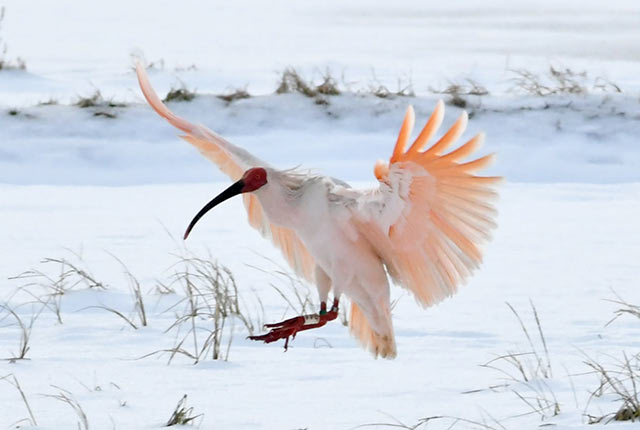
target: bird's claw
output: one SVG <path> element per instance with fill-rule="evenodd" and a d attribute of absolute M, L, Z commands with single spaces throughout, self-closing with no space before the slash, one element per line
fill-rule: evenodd
<path fill-rule="evenodd" d="M 258 341 L 262 341 L 265 343 L 271 343 L 281 339 L 286 339 L 284 347 L 285 351 L 288 349 L 289 337 L 295 338 L 296 329 L 292 327 L 290 328 L 275 328 L 267 333 L 262 335 L 248 336 L 248 339 Z"/>
<path fill-rule="evenodd" d="M 331 311 L 321 314 L 318 313 L 298 316 L 284 321 L 264 325 L 265 328 L 272 329 L 267 333 L 262 335 L 248 336 L 249 340 L 262 341 L 266 343 L 271 343 L 281 339 L 285 339 L 284 349 L 287 350 L 290 338 L 293 340 L 298 332 L 324 326 L 327 322 L 337 318 L 337 308 L 332 308 Z"/>

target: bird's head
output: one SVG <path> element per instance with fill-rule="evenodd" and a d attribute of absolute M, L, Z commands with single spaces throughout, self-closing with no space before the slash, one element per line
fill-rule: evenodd
<path fill-rule="evenodd" d="M 184 239 L 186 240 L 192 229 L 201 217 L 205 215 L 210 210 L 219 204 L 232 197 L 239 194 L 255 191 L 267 184 L 267 171 L 261 167 L 256 167 L 248 170 L 243 174 L 242 178 L 230 186 L 204 206 L 195 216 L 190 223 L 184 235 Z"/>

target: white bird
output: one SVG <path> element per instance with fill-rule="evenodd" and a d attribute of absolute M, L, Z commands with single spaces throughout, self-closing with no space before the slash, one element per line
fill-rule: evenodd
<path fill-rule="evenodd" d="M 286 339 L 285 349 L 290 337 L 301 331 L 319 327 L 336 318 L 341 294 L 351 300 L 349 327 L 356 338 L 377 357 L 393 358 L 397 355 L 391 315 L 389 278 L 412 293 L 419 304 L 425 307 L 433 305 L 452 295 L 482 261 L 480 246 L 489 239 L 496 213 L 490 202 L 497 196 L 494 187 L 502 178 L 477 176 L 472 173 L 492 163 L 493 155 L 462 163 L 458 162 L 473 153 L 485 140 L 481 132 L 453 151 L 443 154 L 464 132 L 468 119 L 466 111 L 435 144 L 425 150 L 428 141 L 433 138 L 444 118 L 444 104 L 439 101 L 426 125 L 413 144 L 407 147 L 414 123 L 414 108 L 408 107 L 390 162 L 378 161 L 373 169 L 380 187 L 358 191 L 340 180 L 293 170 L 278 170 L 201 125 L 193 124 L 175 115 L 164 105 L 152 88 L 143 66 L 137 64 L 137 75 L 144 96 L 155 111 L 187 135 L 181 136 L 218 166 L 234 183 L 205 206 L 190 223 L 184 236 L 185 240 L 197 221 L 214 206 L 235 195 L 242 193 L 250 224 L 277 247 L 298 276 L 316 285 L 322 307 L 317 314 L 301 316 L 265 327 L 272 329 L 268 333 L 250 338 L 267 342 Z M 327 312 L 327 302 L 331 290 L 334 296 L 332 307 Z"/>

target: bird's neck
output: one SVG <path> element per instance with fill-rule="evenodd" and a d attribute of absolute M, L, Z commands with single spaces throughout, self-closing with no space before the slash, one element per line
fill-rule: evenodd
<path fill-rule="evenodd" d="M 294 192 L 285 185 L 278 183 L 271 183 L 261 188 L 255 193 L 266 215 L 270 222 L 286 228 L 294 229 L 298 228 L 301 221 L 301 210 L 300 206 L 301 196 Z"/>

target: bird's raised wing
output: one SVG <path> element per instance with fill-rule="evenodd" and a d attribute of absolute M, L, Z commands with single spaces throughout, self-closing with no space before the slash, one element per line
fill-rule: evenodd
<path fill-rule="evenodd" d="M 479 246 L 490 238 L 490 232 L 495 226 L 496 211 L 490 203 L 497 195 L 492 187 L 503 178 L 476 176 L 472 173 L 487 166 L 493 160 L 493 154 L 463 163 L 458 161 L 470 155 L 483 143 L 484 135 L 480 133 L 452 152 L 443 154 L 464 132 L 467 122 L 466 111 L 435 144 L 425 150 L 428 141 L 434 136 L 444 117 L 444 105 L 440 100 L 424 128 L 413 144 L 407 149 L 414 122 L 413 107 L 408 108 L 398 139 L 389 163 L 379 161 L 373 170 L 380 183 L 379 189 L 361 195 L 353 218 L 359 232 L 366 237 L 381 257 L 395 281 L 411 291 L 423 306 L 431 305 L 454 293 L 483 259 Z"/>
<path fill-rule="evenodd" d="M 141 64 L 136 64 L 136 71 L 141 89 L 146 99 L 153 109 L 175 127 L 186 133 L 182 138 L 198 149 L 203 155 L 214 163 L 234 181 L 239 180 L 245 171 L 253 167 L 269 167 L 267 163 L 255 157 L 245 150 L 232 144 L 204 126 L 193 124 L 177 116 L 165 106 L 151 86 L 144 68 Z M 313 258 L 298 237 L 292 230 L 275 225 L 269 222 L 258 199 L 250 193 L 244 193 L 243 197 L 250 224 L 255 228 L 265 237 L 269 238 L 282 252 L 285 258 L 295 272 L 309 281 L 313 279 L 314 268 L 315 264 Z"/>

